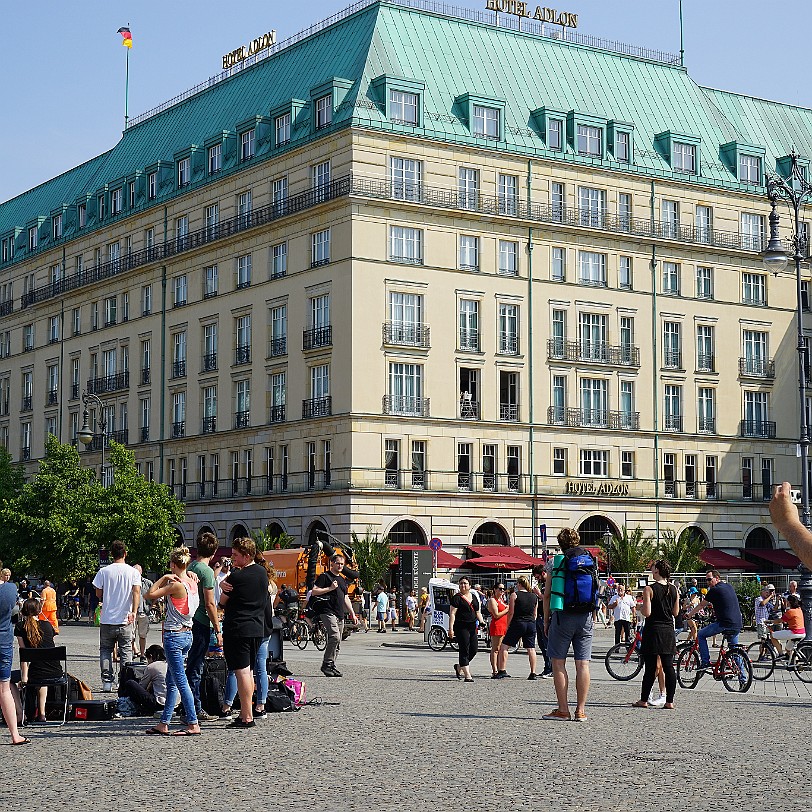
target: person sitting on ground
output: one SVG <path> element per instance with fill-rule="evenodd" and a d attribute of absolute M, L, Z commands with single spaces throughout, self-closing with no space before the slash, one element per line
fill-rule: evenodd
<path fill-rule="evenodd" d="M 783 653 L 782 645 L 780 641 L 785 640 L 797 640 L 805 638 L 805 626 L 803 610 L 801 607 L 800 599 L 795 595 L 791 595 L 787 598 L 788 608 L 781 617 L 781 623 L 785 625 L 785 629 L 777 631 L 773 631 L 771 636 L 779 653 Z"/>
<path fill-rule="evenodd" d="M 20 648 L 32 648 L 41 649 L 54 648 L 54 640 L 55 630 L 49 621 L 40 618 L 40 604 L 37 599 L 29 598 L 24 602 L 21 612 L 21 618 L 14 629 Z M 23 683 L 31 682 L 35 683 L 60 678 L 63 674 L 60 662 L 21 662 L 21 677 Z M 47 695 L 47 685 L 37 688 L 37 710 L 33 721 L 37 723 L 47 722 L 45 710 Z"/>
<path fill-rule="evenodd" d="M 166 685 L 167 663 L 163 647 L 155 644 L 148 647 L 145 651 L 147 666 L 141 679 L 127 679 L 119 685 L 118 696 L 130 698 L 143 715 L 151 715 L 165 708 L 167 690 Z"/>

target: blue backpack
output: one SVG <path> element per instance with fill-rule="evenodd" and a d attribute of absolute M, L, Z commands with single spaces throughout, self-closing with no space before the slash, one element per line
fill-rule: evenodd
<path fill-rule="evenodd" d="M 568 549 L 564 554 L 563 568 L 564 572 L 564 588 L 563 607 L 565 612 L 591 612 L 596 607 L 599 588 L 596 562 L 590 553 L 581 546 Z"/>

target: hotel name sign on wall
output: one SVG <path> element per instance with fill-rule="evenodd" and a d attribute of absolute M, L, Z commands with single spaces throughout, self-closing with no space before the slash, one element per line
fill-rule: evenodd
<path fill-rule="evenodd" d="M 486 10 L 504 13 L 535 20 L 544 23 L 549 23 L 573 28 L 577 28 L 578 15 L 574 13 L 564 12 L 548 7 L 536 6 L 535 12 L 531 13 L 532 6 L 522 0 L 487 0 Z"/>
<path fill-rule="evenodd" d="M 275 44 L 276 40 L 276 31 L 272 30 L 253 40 L 247 45 L 242 46 L 222 56 L 222 66 L 224 70 L 229 68 L 257 53 Z"/>

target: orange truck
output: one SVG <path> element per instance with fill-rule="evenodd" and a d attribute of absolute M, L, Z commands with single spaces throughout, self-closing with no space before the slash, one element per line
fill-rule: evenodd
<path fill-rule="evenodd" d="M 300 603 L 304 603 L 306 593 L 317 576 L 329 570 L 329 555 L 333 553 L 331 548 L 314 550 L 312 554 L 317 555 L 315 567 L 310 576 L 312 580 L 308 584 L 308 566 L 311 554 L 311 547 L 276 549 L 263 552 L 264 559 L 272 563 L 277 575 L 276 580 L 280 593 L 286 585 L 295 590 L 299 595 Z M 352 563 L 349 551 L 344 551 L 348 557 L 347 564 L 350 570 L 347 574 L 350 582 L 349 594 L 353 598 L 356 591 L 360 592 L 360 588 L 350 577 L 355 574 L 351 569 Z"/>

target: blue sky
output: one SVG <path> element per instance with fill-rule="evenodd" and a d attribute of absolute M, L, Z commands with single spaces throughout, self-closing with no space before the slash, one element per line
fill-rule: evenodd
<path fill-rule="evenodd" d="M 124 49 L 116 29 L 130 23 L 135 43 L 130 54 L 130 116 L 152 108 L 219 72 L 223 54 L 274 28 L 281 40 L 346 7 L 349 0 L 317 0 L 289 5 L 278 0 L 241 0 L 232 6 L 215 0 L 127 0 L 115 3 L 87 0 L 82 3 L 56 3 L 15 6 L 13 25 L 0 26 L 0 104 L 4 113 L 0 130 L 0 202 L 14 196 L 112 147 L 121 136 L 124 110 Z M 704 85 L 812 107 L 812 85 L 797 55 L 803 54 L 812 16 L 810 0 L 780 0 L 767 5 L 761 0 L 684 0 L 686 65 L 693 79 Z M 555 0 L 557 9 L 579 13 L 579 31 L 604 38 L 671 52 L 679 51 L 678 0 Z M 786 48 L 786 31 L 799 32 L 794 55 Z M 453 0 L 453 4 L 484 9 L 485 0 Z"/>

